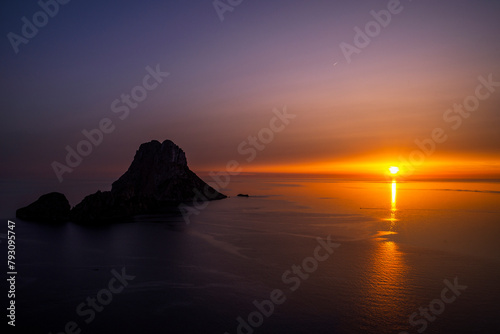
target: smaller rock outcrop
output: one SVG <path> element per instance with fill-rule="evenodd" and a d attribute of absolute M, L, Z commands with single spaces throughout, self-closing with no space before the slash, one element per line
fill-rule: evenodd
<path fill-rule="evenodd" d="M 16 212 L 16 217 L 29 221 L 38 221 L 58 223 L 59 222 L 64 222 L 68 220 L 70 215 L 70 209 L 71 209 L 68 199 L 62 194 L 57 192 L 53 192 L 41 196 L 38 200 L 27 206 L 19 209 Z"/>
<path fill-rule="evenodd" d="M 103 220 L 108 220 L 112 221 L 127 216 L 125 211 L 121 211 L 115 207 L 111 192 L 107 191 L 104 192 L 98 191 L 95 193 L 87 196 L 71 210 L 71 220 L 77 222 L 85 222 L 83 221 L 91 222 Z"/>

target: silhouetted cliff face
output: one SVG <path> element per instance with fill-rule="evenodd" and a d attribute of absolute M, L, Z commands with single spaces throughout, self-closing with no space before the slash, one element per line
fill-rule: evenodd
<path fill-rule="evenodd" d="M 136 153 L 132 163 L 126 173 L 113 183 L 111 191 L 99 192 L 87 196 L 71 210 L 70 219 L 77 222 L 91 222 L 112 221 L 130 217 L 134 215 L 148 213 L 167 208 L 175 208 L 178 203 L 192 201 L 195 196 L 200 193 L 210 194 L 207 198 L 213 200 L 226 198 L 226 196 L 213 189 L 188 168 L 185 153 L 175 144 L 169 140 L 162 142 L 154 141 L 142 144 Z M 36 216 L 38 211 L 31 215 L 33 220 Z M 51 213 L 43 213 L 45 217 Z M 59 194 L 67 201 L 63 194 Z"/>
<path fill-rule="evenodd" d="M 222 199 L 227 197 L 218 192 L 207 184 L 188 168 L 184 151 L 171 141 L 167 140 L 162 143 L 155 141 L 142 144 L 136 154 L 128 170 L 116 181 L 112 185 L 112 190 L 108 192 L 98 192 L 88 196 L 80 203 L 74 207 L 71 213 L 72 221 L 108 221 L 126 218 L 135 215 L 153 212 L 166 207 L 175 208 L 176 203 L 192 201 L 197 192 L 215 194 L 210 199 Z"/>
<path fill-rule="evenodd" d="M 171 141 L 167 140 L 162 143 L 157 141 L 153 141 L 141 145 L 139 149 L 136 153 L 133 161 L 126 173 L 121 176 L 117 181 L 113 183 L 111 192 L 115 200 L 125 201 L 136 198 L 142 198 L 161 202 L 166 201 L 184 201 L 192 199 L 195 195 L 194 190 L 197 189 L 202 192 L 207 184 L 188 168 L 184 151 Z M 225 198 L 223 194 L 218 194 L 215 199 Z M 213 188 L 209 187 L 210 192 L 215 191 Z"/>

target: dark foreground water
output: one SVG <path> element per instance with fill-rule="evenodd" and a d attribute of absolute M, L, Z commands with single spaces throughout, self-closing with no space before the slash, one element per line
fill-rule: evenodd
<path fill-rule="evenodd" d="M 24 333 L 365 333 L 500 333 L 500 188 L 496 183 L 394 183 L 341 182 L 330 180 L 283 180 L 241 178 L 233 181 L 227 193 L 247 192 L 258 196 L 247 198 L 235 197 L 211 203 L 197 215 L 191 215 L 189 225 L 182 217 L 144 216 L 127 223 L 91 228 L 70 223 L 56 226 L 25 222 L 15 219 L 17 279 L 16 284 L 16 328 L 11 332 Z M 2 305 L 7 305 L 6 286 L 2 284 Z M 6 256 L 6 239 L 2 238 L 2 256 Z M 5 238 L 7 221 L 3 219 L 1 233 Z"/>

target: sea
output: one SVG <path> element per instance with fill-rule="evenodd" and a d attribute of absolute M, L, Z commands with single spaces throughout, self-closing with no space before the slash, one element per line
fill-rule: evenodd
<path fill-rule="evenodd" d="M 0 232 L 4 277 L 14 277 L 15 296 L 8 296 L 13 281 L 2 281 L 3 322 L 9 333 L 191 333 L 195 334 L 308 333 L 500 333 L 500 183 L 489 181 L 458 181 L 350 180 L 311 176 L 241 175 L 232 178 L 224 192 L 229 198 L 217 201 L 195 203 L 178 214 L 141 215 L 117 224 L 87 226 L 71 223 L 52 225 L 15 219 L 15 208 L 29 204 L 43 194 L 44 184 L 31 181 L 3 183 Z M 92 192 L 109 189 L 111 181 L 87 181 L 63 189 L 73 205 Z M 7 274 L 9 225 L 15 234 L 15 275 Z M 10 302 L 15 302 L 15 327 L 9 324 Z"/>

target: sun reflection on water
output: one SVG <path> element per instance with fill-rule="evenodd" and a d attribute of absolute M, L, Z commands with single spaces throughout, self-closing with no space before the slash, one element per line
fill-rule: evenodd
<path fill-rule="evenodd" d="M 391 200 L 391 207 L 390 218 L 389 220 L 391 224 L 390 227 L 391 232 L 395 227 L 396 221 L 399 221 L 396 217 L 396 211 L 397 211 L 396 207 L 396 203 L 397 185 L 396 180 L 393 180 L 391 186 L 392 199 Z"/>
<path fill-rule="evenodd" d="M 394 230 L 396 226 L 396 222 L 400 220 L 396 218 L 397 209 L 396 205 L 397 193 L 397 184 L 396 180 L 393 179 L 392 183 L 391 184 L 391 202 L 390 217 L 383 220 L 390 222 L 389 231 L 394 231 Z"/>
<path fill-rule="evenodd" d="M 393 179 L 391 188 L 392 190 L 392 195 L 391 210 L 395 211 L 396 209 L 396 194 L 397 188 L 396 190 L 397 184 L 395 180 L 394 181 Z"/>
<path fill-rule="evenodd" d="M 396 200 L 397 198 L 397 183 L 395 179 L 390 183 L 391 191 L 391 199 L 390 218 L 384 220 L 390 222 L 390 229 L 378 232 L 374 239 L 374 246 L 367 270 L 368 281 L 370 282 L 366 288 L 365 303 L 366 311 L 369 316 L 367 322 L 374 321 L 378 323 L 374 324 L 368 324 L 371 326 L 390 325 L 394 323 L 394 319 L 405 316 L 405 305 L 407 301 L 407 296 L 405 290 L 407 279 L 408 266 L 405 260 L 404 255 L 396 242 L 391 240 L 391 236 L 398 233 L 395 231 L 398 220 L 396 216 L 397 210 Z"/>
<path fill-rule="evenodd" d="M 392 314 L 393 315 L 403 309 L 405 295 L 404 290 L 406 281 L 407 265 L 404 260 L 404 254 L 400 251 L 398 246 L 395 242 L 382 239 L 377 242 L 372 258 L 371 265 L 368 271 L 370 276 L 369 281 L 371 282 L 367 291 L 367 306 L 372 314 L 376 314 L 381 318 L 385 318 L 390 319 Z"/>

